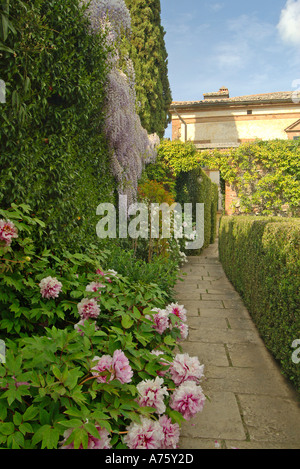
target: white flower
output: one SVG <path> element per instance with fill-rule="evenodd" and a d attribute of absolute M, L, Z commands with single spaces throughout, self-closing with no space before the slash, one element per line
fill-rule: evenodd
<path fill-rule="evenodd" d="M 198 384 L 204 375 L 204 365 L 200 365 L 198 357 L 191 357 L 186 353 L 184 354 L 177 354 L 169 370 L 172 378 L 176 386 L 181 384 L 186 381 L 194 381 Z"/>
<path fill-rule="evenodd" d="M 166 409 L 164 402 L 164 396 L 168 396 L 167 387 L 162 387 L 164 382 L 163 378 L 157 377 L 156 376 L 155 380 L 145 380 L 141 382 L 137 385 L 137 389 L 140 396 L 137 401 L 141 407 L 154 407 L 158 414 L 163 414 Z"/>

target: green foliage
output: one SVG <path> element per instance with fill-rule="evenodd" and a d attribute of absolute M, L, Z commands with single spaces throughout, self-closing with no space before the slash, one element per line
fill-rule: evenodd
<path fill-rule="evenodd" d="M 210 243 L 213 244 L 216 238 L 217 230 L 217 214 L 218 208 L 219 192 L 218 187 L 216 184 L 212 184 L 211 187 L 211 228 Z"/>
<path fill-rule="evenodd" d="M 163 184 L 155 180 L 149 180 L 139 185 L 138 192 L 140 200 L 146 200 L 150 203 L 160 203 L 158 204 L 166 203 L 172 205 L 175 201 L 171 194 L 163 187 Z"/>
<path fill-rule="evenodd" d="M 168 372 L 169 366 L 162 364 L 162 359 L 171 363 L 181 333 L 175 324 L 161 335 L 153 331 L 152 312 L 153 307 L 164 308 L 167 303 L 167 295 L 157 284 L 145 282 L 104 270 L 101 263 L 109 263 L 110 253 L 102 251 L 100 257 L 92 247 L 88 254 L 71 254 L 66 252 L 60 257 L 52 255 L 48 249 L 37 256 L 30 234 L 36 225 L 45 228 L 41 221 L 30 216 L 31 209 L 25 205 L 21 207 L 14 206 L 11 211 L 1 210 L 1 217 L 12 220 L 18 230 L 18 238 L 13 240 L 10 246 L 0 247 L 1 260 L 0 305 L 1 311 L 0 338 L 5 341 L 6 349 L 5 362 L 0 364 L 0 448 L 15 449 L 57 449 L 64 440 L 68 444 L 73 443 L 74 448 L 87 448 L 90 435 L 99 438 L 96 426 L 109 431 L 112 448 L 124 448 L 122 433 L 132 421 L 138 423 L 141 416 L 154 417 L 155 408 L 141 407 L 135 400 L 138 396 L 136 385 L 142 380 L 155 378 L 160 371 Z M 122 350 L 128 360 L 133 373 L 132 382 L 123 384 L 117 378 L 102 384 L 92 372 L 94 356 L 111 355 L 117 350 Z M 77 328 L 79 320 L 78 303 L 84 298 L 97 299 L 101 306 L 100 314 L 95 321 L 88 319 Z M 48 275 L 54 276 L 64 285 L 57 299 L 42 298 L 38 282 Z M 85 287 L 93 281 L 101 282 L 104 286 L 100 293 L 87 291 Z M 167 405 L 166 413 L 176 422 L 181 423 L 184 418 Z M 174 382 L 167 374 L 163 380 L 168 388 L 174 389 Z M 163 352 L 159 357 L 151 353 L 154 349 Z"/>
<path fill-rule="evenodd" d="M 82 329 L 84 336 L 71 329 L 46 328 L 44 336 L 27 337 L 15 342 L 7 341 L 6 363 L 0 366 L 1 405 L 0 418 L 0 447 L 10 449 L 57 449 L 64 439 L 66 430 L 72 429 L 72 435 L 68 440 L 68 445 L 73 441 L 75 449 L 80 447 L 87 448 L 88 433 L 97 437 L 95 426 L 103 427 L 111 434 L 113 447 L 118 448 L 124 447 L 121 433 L 131 421 L 139 421 L 140 416 L 151 416 L 155 409 L 139 406 L 134 400 L 137 396 L 136 384 L 144 378 L 153 379 L 157 371 L 165 369 L 147 347 L 150 343 L 151 327 L 136 310 L 131 323 L 141 328 L 135 333 L 135 329 L 126 325 L 128 331 L 115 325 L 114 320 L 97 331 L 92 324 L 86 324 Z M 135 377 L 130 384 L 121 384 L 117 379 L 108 383 L 98 383 L 91 371 L 95 355 L 105 353 L 112 354 L 119 347 L 126 351 L 126 355 L 134 372 Z M 162 344 L 165 359 L 172 359 L 171 346 Z M 170 379 L 168 383 L 172 387 Z"/>
<path fill-rule="evenodd" d="M 292 344 L 294 340 L 299 339 L 300 323 L 299 307 L 300 303 L 300 219 L 284 219 L 268 217 L 256 217 L 244 216 L 242 217 L 222 217 L 219 232 L 219 249 L 221 262 L 228 277 L 242 297 L 267 347 L 279 362 L 285 375 L 292 381 L 296 388 L 300 391 L 300 367 L 292 361 Z"/>
<path fill-rule="evenodd" d="M 189 255 L 199 255 L 205 247 L 214 242 L 216 235 L 217 212 L 218 206 L 218 187 L 210 179 L 206 174 L 201 167 L 199 154 L 196 148 L 192 142 L 170 141 L 164 138 L 161 142 L 158 148 L 157 160 L 155 164 L 150 164 L 146 169 L 144 176 L 143 182 L 149 180 L 153 179 L 162 184 L 170 192 L 177 202 L 183 206 L 184 203 L 193 203 L 193 221 L 196 222 L 196 203 L 204 203 L 204 244 L 202 249 L 189 251 Z"/>
<path fill-rule="evenodd" d="M 168 301 L 175 301 L 175 297 L 174 288 L 178 279 L 178 264 L 183 260 L 179 253 L 178 247 L 172 242 L 172 250 L 168 251 L 168 256 L 156 255 L 152 256 L 150 263 L 148 259 L 149 246 L 146 240 L 140 240 L 136 243 L 125 240 L 123 243 L 110 243 L 109 248 L 109 257 L 103 261 L 103 267 L 106 269 L 110 268 L 118 271 L 121 275 L 129 277 L 134 282 L 138 282 L 145 286 L 155 284 L 164 292 Z"/>
<path fill-rule="evenodd" d="M 30 217 L 25 213 L 31 213 L 30 207 L 24 205 L 19 207 L 15 206 L 9 211 L 0 210 L 0 216 L 13 222 L 18 230 L 18 237 L 14 242 L 13 247 L 0 248 L 0 277 L 1 281 L 0 298 L 1 317 L 0 322 L 0 337 L 3 339 L 9 336 L 16 337 L 26 334 L 41 334 L 46 326 L 59 326 L 66 321 L 73 322 L 78 313 L 76 303 L 72 298 L 76 298 L 83 293 L 81 286 L 82 282 L 92 280 L 91 272 L 96 272 L 105 256 L 105 252 L 99 256 L 91 246 L 89 254 L 72 254 L 66 250 L 60 256 L 51 254 L 50 250 L 37 251 L 31 236 L 34 231 L 44 229 L 44 224 L 39 219 Z M 42 279 L 49 276 L 55 277 L 63 283 L 63 290 L 59 302 L 55 299 L 46 300 L 41 297 L 39 284 Z"/>
<path fill-rule="evenodd" d="M 300 198 L 300 148 L 299 141 L 279 140 L 261 141 L 239 145 L 239 148 L 226 151 L 213 150 L 199 153 L 200 163 L 213 169 L 219 169 L 222 177 L 227 183 L 231 184 L 238 195 L 241 204 L 240 211 L 244 213 L 256 213 L 262 215 L 286 215 L 299 216 Z"/>
<path fill-rule="evenodd" d="M 33 213 L 46 223 L 44 236 L 40 241 L 42 249 L 46 245 L 54 249 L 59 245 L 80 249 L 95 239 L 96 207 L 100 202 L 111 201 L 114 188 L 114 180 L 110 172 L 108 152 L 101 129 L 103 118 L 104 87 L 107 71 L 102 37 L 88 33 L 88 22 L 78 0 L 18 0 L 11 2 L 7 1 L 3 3 L 1 20 L 2 40 L 2 58 L 0 68 L 0 75 L 6 84 L 6 104 L 1 104 L 0 143 L 1 160 L 0 181 L 0 201 L 3 207 L 8 208 L 12 202 L 30 204 Z"/>
<path fill-rule="evenodd" d="M 171 170 L 173 175 L 176 176 L 181 172 L 187 172 L 193 169 L 199 168 L 200 164 L 199 154 L 194 144 L 190 141 L 186 142 L 178 141 L 171 141 L 164 138 L 158 148 L 158 160 L 160 165 L 165 166 L 170 170 Z"/>
<path fill-rule="evenodd" d="M 190 255 L 199 255 L 205 247 L 206 247 L 214 241 L 216 234 L 216 226 L 217 200 L 216 196 L 218 193 L 217 187 L 200 167 L 186 172 L 181 172 L 178 176 L 176 182 L 177 201 L 183 205 L 185 203 L 193 203 L 193 220 L 196 221 L 196 204 L 200 203 L 204 204 L 204 244 L 202 248 L 189 252 Z"/>
<path fill-rule="evenodd" d="M 140 104 L 138 111 L 141 119 L 142 126 L 147 130 L 149 134 L 156 133 L 162 138 L 165 130 L 170 120 L 169 108 L 172 100 L 168 77 L 167 56 L 164 39 L 165 33 L 161 23 L 161 9 L 160 0 L 124 0 L 130 12 L 131 16 L 132 31 L 130 49 L 130 56 L 133 61 L 136 75 L 136 88 L 137 100 Z"/>

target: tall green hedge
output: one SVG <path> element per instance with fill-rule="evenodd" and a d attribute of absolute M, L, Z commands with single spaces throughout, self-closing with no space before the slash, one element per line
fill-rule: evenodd
<path fill-rule="evenodd" d="M 292 346 L 293 341 L 300 339 L 300 219 L 287 219 L 264 217 L 241 216 L 243 217 L 222 217 L 219 232 L 219 249 L 221 262 L 228 277 L 242 297 L 267 347 L 280 364 L 283 372 L 294 384 L 300 393 L 300 365 L 293 362 L 292 357 L 294 350 Z"/>
<path fill-rule="evenodd" d="M 212 183 L 211 188 L 211 236 L 210 243 L 214 243 L 215 239 L 216 239 L 217 229 L 217 214 L 218 208 L 219 192 L 217 184 Z"/>
<path fill-rule="evenodd" d="M 113 201 L 114 179 L 111 174 L 107 146 L 102 134 L 103 110 L 105 95 L 106 65 L 107 61 L 102 38 L 88 33 L 88 22 L 79 0 L 7 0 L 2 2 L 0 20 L 0 50 L 1 54 L 0 77 L 6 84 L 6 104 L 0 104 L 0 206 L 7 209 L 12 202 L 30 204 L 33 213 L 45 222 L 47 227 L 42 240 L 51 248 L 64 245 L 71 249 L 80 249 L 96 239 L 96 207 L 101 202 Z"/>
<path fill-rule="evenodd" d="M 205 247 L 206 247 L 216 239 L 217 205 L 218 189 L 216 184 L 211 181 L 211 180 L 202 169 L 199 167 L 188 171 L 179 173 L 176 179 L 176 201 L 182 204 L 187 203 L 193 203 L 193 217 L 195 222 L 196 208 L 196 203 L 204 203 L 204 246 L 199 250 L 193 250 L 188 253 L 191 255 L 199 255 Z"/>

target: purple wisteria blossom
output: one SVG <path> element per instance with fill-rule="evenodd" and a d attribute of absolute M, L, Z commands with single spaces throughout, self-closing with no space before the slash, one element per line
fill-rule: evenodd
<path fill-rule="evenodd" d="M 145 165 L 155 161 L 157 152 L 156 148 L 159 143 L 159 137 L 154 134 L 150 136 L 142 126 L 137 110 L 138 106 L 135 89 L 135 73 L 132 60 L 122 52 L 120 45 L 123 38 L 129 38 L 131 31 L 131 17 L 124 0 L 92 0 L 88 7 L 87 12 L 90 22 L 91 30 L 95 33 L 104 34 L 104 40 L 108 54 L 108 64 L 110 68 L 107 78 L 106 90 L 105 117 L 104 131 L 110 148 L 111 164 L 112 171 L 117 181 L 119 194 L 127 195 L 128 205 L 136 201 L 138 183 Z M 86 0 L 81 3 L 88 3 Z"/>
<path fill-rule="evenodd" d="M 103 29 L 103 25 L 107 20 L 111 24 L 113 29 L 115 39 L 118 39 L 122 34 L 129 35 L 131 30 L 131 19 L 129 11 L 126 5 L 124 0 L 92 0 L 90 3 L 89 0 L 83 0 L 82 3 L 89 3 L 87 12 L 89 16 L 90 21 L 92 30 L 96 32 Z"/>

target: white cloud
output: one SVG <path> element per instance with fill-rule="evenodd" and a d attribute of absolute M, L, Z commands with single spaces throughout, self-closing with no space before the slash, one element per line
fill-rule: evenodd
<path fill-rule="evenodd" d="M 215 12 L 217 12 L 221 10 L 222 8 L 223 10 L 224 4 L 222 3 L 212 3 L 214 4 L 210 4 L 210 8 Z"/>
<path fill-rule="evenodd" d="M 269 38 L 274 34 L 274 27 L 272 24 L 262 21 L 258 19 L 253 15 L 242 14 L 239 17 L 228 20 L 228 29 L 240 39 L 246 40 L 251 43 L 256 42 L 260 42 L 264 41 Z"/>
<path fill-rule="evenodd" d="M 216 54 L 214 58 L 215 58 L 217 64 L 220 69 L 230 69 L 234 68 L 237 69 L 243 67 L 247 61 L 247 57 L 249 56 L 247 45 L 243 43 L 237 44 L 228 43 L 219 44 L 215 49 Z"/>
<path fill-rule="evenodd" d="M 257 19 L 255 15 L 251 14 L 243 14 L 237 17 L 227 20 L 226 24 L 227 34 L 224 34 L 224 41 L 216 45 L 214 49 L 216 63 L 221 70 L 239 69 L 239 70 L 251 67 L 255 64 L 261 63 L 262 57 L 265 57 L 265 52 L 270 43 L 273 43 L 275 28 L 272 24 Z"/>
<path fill-rule="evenodd" d="M 295 45 L 300 45 L 300 0 L 288 0 L 284 8 L 281 12 L 280 20 L 277 26 L 280 35 L 283 41 Z"/>

